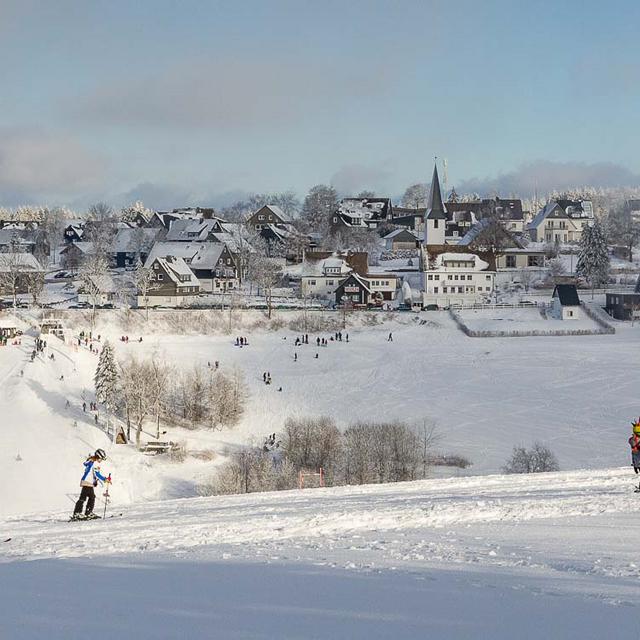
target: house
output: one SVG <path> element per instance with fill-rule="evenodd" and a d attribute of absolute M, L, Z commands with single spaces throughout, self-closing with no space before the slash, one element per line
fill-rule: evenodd
<path fill-rule="evenodd" d="M 527 230 L 532 241 L 537 242 L 576 243 L 580 241 L 583 229 L 594 220 L 592 203 L 588 201 L 557 200 L 549 202 L 544 206 L 527 226 Z"/>
<path fill-rule="evenodd" d="M 367 306 L 373 298 L 373 293 L 369 285 L 368 281 L 363 278 L 357 273 L 352 273 L 337 286 L 335 293 L 335 301 L 337 305 L 363 306 Z"/>
<path fill-rule="evenodd" d="M 246 224 L 249 228 L 255 231 L 259 231 L 263 229 L 268 225 L 273 225 L 284 228 L 288 227 L 292 222 L 289 216 L 279 207 L 275 205 L 268 204 L 261 207 L 247 219 Z"/>
<path fill-rule="evenodd" d="M 336 254 L 319 260 L 306 260 L 303 264 L 302 273 L 300 281 L 301 287 L 301 295 L 304 297 L 314 297 L 326 299 L 333 298 L 339 285 L 347 276 L 353 272 L 353 268 L 348 263 L 346 259 Z"/>
<path fill-rule="evenodd" d="M 138 291 L 137 302 L 139 307 L 153 307 L 157 306 L 178 307 L 190 304 L 201 291 L 201 284 L 185 261 L 180 257 L 169 256 L 152 258 L 149 266 L 151 270 L 153 283 L 144 296 Z"/>
<path fill-rule="evenodd" d="M 330 221 L 330 229 L 332 233 L 347 229 L 375 229 L 393 218 L 393 206 L 390 198 L 359 198 L 349 197 L 341 200 L 336 211 L 332 215 Z"/>
<path fill-rule="evenodd" d="M 461 251 L 451 252 L 445 252 L 428 255 L 427 263 L 424 274 L 424 287 L 423 302 L 425 306 L 434 304 L 443 307 L 459 304 L 469 304 L 480 303 L 488 301 L 493 293 L 495 281 L 495 270 L 491 269 L 489 262 L 482 259 L 476 253 L 466 253 Z"/>
<path fill-rule="evenodd" d="M 39 278 L 44 278 L 45 270 L 32 253 L 4 252 L 0 254 L 0 293 L 9 294 L 23 294 L 29 292 L 34 277 Z"/>
<path fill-rule="evenodd" d="M 640 318 L 640 292 L 636 292 L 624 291 L 626 292 L 606 293 L 606 304 L 605 309 L 609 315 L 618 320 L 630 320 Z"/>
<path fill-rule="evenodd" d="M 383 271 L 369 272 L 365 278 L 373 295 L 373 299 L 370 303 L 381 304 L 385 301 L 391 301 L 396 299 L 397 291 L 399 286 L 398 283 L 399 277 L 395 274 Z"/>
<path fill-rule="evenodd" d="M 99 307 L 112 305 L 116 299 L 117 293 L 117 288 L 115 282 L 107 273 L 103 275 L 88 275 L 83 278 L 83 282 L 78 288 L 78 303 Z"/>
<path fill-rule="evenodd" d="M 554 289 L 552 296 L 552 313 L 554 317 L 564 320 L 574 319 L 578 319 L 582 317 L 582 311 L 578 294 L 577 289 L 575 284 L 557 284 Z"/>
<path fill-rule="evenodd" d="M 426 212 L 426 208 L 415 208 L 393 207 L 393 217 L 391 221 L 395 226 L 401 227 L 419 232 L 423 231 L 424 225 L 424 217 Z"/>
<path fill-rule="evenodd" d="M 183 259 L 198 280 L 202 290 L 214 293 L 222 292 L 238 288 L 238 274 L 236 260 L 225 244 L 210 242 L 201 242 L 163 241 L 154 243 L 144 266 L 151 265 L 156 258 L 170 256 Z"/>
<path fill-rule="evenodd" d="M 418 234 L 415 232 L 405 228 L 401 228 L 393 231 L 382 238 L 385 242 L 385 247 L 387 251 L 396 251 L 415 250 L 419 243 Z"/>
<path fill-rule="evenodd" d="M 157 238 L 165 233 L 163 229 L 137 227 L 133 228 L 127 227 L 118 230 L 112 242 L 110 249 L 110 257 L 113 264 L 116 268 L 123 268 L 134 265 L 138 259 L 144 263 L 151 249 Z"/>
<path fill-rule="evenodd" d="M 540 269 L 545 267 L 546 261 L 546 256 L 544 250 L 535 245 L 532 247 L 507 247 L 501 250 L 500 254 L 496 256 L 496 266 L 498 271 L 505 271 L 527 269 Z"/>
<path fill-rule="evenodd" d="M 85 258 L 93 252 L 94 246 L 93 242 L 73 242 L 67 244 L 60 252 L 60 261 L 62 268 L 72 271 L 76 271 L 81 265 Z"/>
<path fill-rule="evenodd" d="M 509 248 L 514 249 L 520 249 L 524 248 L 524 244 L 513 234 L 504 228 L 500 221 L 494 218 L 488 217 L 479 221 L 471 227 L 463 237 L 459 239 L 457 246 L 462 247 L 467 247 L 475 251 L 488 251 L 493 253 L 496 257 L 500 255 Z"/>
<path fill-rule="evenodd" d="M 78 242 L 82 241 L 84 236 L 85 230 L 85 223 L 80 221 L 76 221 L 66 226 L 63 232 L 63 238 L 66 243 L 74 242 Z"/>
<path fill-rule="evenodd" d="M 0 252 L 4 253 L 9 252 L 22 252 L 34 253 L 36 249 L 36 243 L 33 232 L 8 228 L 0 228 Z"/>
<path fill-rule="evenodd" d="M 19 321 L 13 316 L 9 315 L 0 317 L 0 344 L 4 343 L 8 340 L 10 340 L 14 338 L 20 333 L 18 329 Z"/>

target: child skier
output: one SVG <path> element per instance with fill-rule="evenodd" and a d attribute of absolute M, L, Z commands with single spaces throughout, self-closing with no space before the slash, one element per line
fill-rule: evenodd
<path fill-rule="evenodd" d="M 633 429 L 632 435 L 628 441 L 631 448 L 632 456 L 632 465 L 636 474 L 640 474 L 640 417 L 636 422 L 632 423 Z M 640 483 L 636 491 L 640 493 Z"/>
<path fill-rule="evenodd" d="M 95 502 L 95 494 L 94 489 L 98 484 L 98 482 L 107 483 L 111 482 L 110 478 L 101 474 L 99 464 L 102 461 L 106 460 L 106 454 L 103 449 L 97 449 L 93 455 L 88 457 L 84 463 L 84 471 L 80 483 L 81 489 L 81 493 L 79 498 L 75 505 L 72 519 L 83 519 L 82 512 L 84 501 L 87 500 L 87 504 L 84 518 L 91 519 L 100 517 L 93 514 L 93 510 Z"/>

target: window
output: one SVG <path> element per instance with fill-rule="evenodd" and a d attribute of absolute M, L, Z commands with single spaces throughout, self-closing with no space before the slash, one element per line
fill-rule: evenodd
<path fill-rule="evenodd" d="M 433 280 L 433 275 L 431 274 L 428 275 L 428 280 Z"/>
<path fill-rule="evenodd" d="M 516 266 L 516 256 L 512 255 L 507 255 L 506 258 L 506 268 L 515 268 Z"/>
<path fill-rule="evenodd" d="M 445 293 L 446 295 L 447 291 L 447 287 L 443 287 L 443 293 Z"/>
<path fill-rule="evenodd" d="M 334 282 L 333 280 L 327 280 L 327 286 L 333 286 Z"/>
<path fill-rule="evenodd" d="M 309 280 L 309 285 L 314 286 L 316 285 L 316 280 Z"/>
<path fill-rule="evenodd" d="M 433 292 L 436 294 L 438 294 L 439 290 L 439 287 L 434 287 Z"/>
<path fill-rule="evenodd" d="M 261 215 L 258 215 L 258 220 L 262 221 L 265 220 L 265 216 L 263 214 L 259 214 Z"/>
<path fill-rule="evenodd" d="M 158 281 L 162 281 L 163 279 L 163 275 L 164 274 L 161 273 L 157 274 L 157 277 Z"/>
<path fill-rule="evenodd" d="M 447 278 L 448 280 L 452 280 L 453 278 L 453 276 L 452 275 L 448 275 Z"/>
<path fill-rule="evenodd" d="M 486 275 L 485 278 L 487 280 L 491 280 L 491 276 L 490 275 Z"/>
<path fill-rule="evenodd" d="M 460 278 L 459 277 L 458 275 L 455 275 L 454 278 L 456 281 Z"/>
<path fill-rule="evenodd" d="M 440 279 L 438 274 L 435 275 L 435 280 L 439 280 Z"/>
<path fill-rule="evenodd" d="M 338 222 L 338 220 L 337 216 L 334 216 L 333 218 L 333 222 L 334 224 Z"/>
<path fill-rule="evenodd" d="M 439 227 L 439 221 L 440 220 L 436 219 L 432 222 L 434 222 L 434 229 L 438 229 Z"/>
<path fill-rule="evenodd" d="M 158 270 L 159 269 L 159 265 L 156 261 L 153 266 L 154 270 Z"/>

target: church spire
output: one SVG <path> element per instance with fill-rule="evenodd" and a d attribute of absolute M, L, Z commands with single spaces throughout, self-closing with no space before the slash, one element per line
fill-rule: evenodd
<path fill-rule="evenodd" d="M 439 179 L 437 168 L 437 163 L 434 163 L 434 168 L 427 205 L 427 210 L 425 215 L 425 219 L 447 219 L 446 212 L 441 193 L 441 189 Z"/>

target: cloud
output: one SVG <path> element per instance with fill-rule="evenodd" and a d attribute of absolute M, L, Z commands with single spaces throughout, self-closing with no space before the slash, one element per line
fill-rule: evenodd
<path fill-rule="evenodd" d="M 368 190 L 382 194 L 388 190 L 388 184 L 391 177 L 391 173 L 383 168 L 356 164 L 342 166 L 330 179 L 331 184 L 339 194 L 350 195 L 356 195 L 359 191 Z"/>
<path fill-rule="evenodd" d="M 514 194 L 524 197 L 531 197 L 536 190 L 540 196 L 555 190 L 563 190 L 585 186 L 598 187 L 623 187 L 640 186 L 640 175 L 634 173 L 622 165 L 606 162 L 589 164 L 576 162 L 557 162 L 538 160 L 520 166 L 516 171 L 501 174 L 496 177 L 476 178 L 465 180 L 455 185 L 457 193 L 477 192 L 482 195 L 489 195 L 495 192 L 503 196 Z"/>
<path fill-rule="evenodd" d="M 348 65 L 336 68 L 302 61 L 282 60 L 255 60 L 222 59 L 215 61 L 188 61 L 169 69 L 157 70 L 145 77 L 102 84 L 86 97 L 77 99 L 63 107 L 75 117 L 90 124 L 161 128 L 165 127 L 206 128 L 222 130 L 269 126 L 288 126 L 293 123 L 312 122 L 312 118 L 324 112 L 335 117 L 336 112 L 355 101 L 365 103 L 384 89 L 389 90 L 389 82 L 385 69 L 377 68 L 350 70 Z"/>
<path fill-rule="evenodd" d="M 101 185 L 104 175 L 105 163 L 104 159 L 92 152 L 71 136 L 63 134 L 52 134 L 36 128 L 22 128 L 20 129 L 0 129 L 0 196 L 1 204 L 8 206 L 46 200 L 50 201 L 75 196 L 79 193 L 95 189 Z"/>
<path fill-rule="evenodd" d="M 124 193 L 119 194 L 108 200 L 116 206 L 121 207 L 140 200 L 149 208 L 164 211 L 183 206 L 207 206 L 219 209 L 246 198 L 250 193 L 242 190 L 228 191 L 216 193 L 205 189 L 193 189 L 182 187 L 177 185 L 159 184 L 151 182 L 142 182 Z"/>

